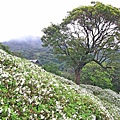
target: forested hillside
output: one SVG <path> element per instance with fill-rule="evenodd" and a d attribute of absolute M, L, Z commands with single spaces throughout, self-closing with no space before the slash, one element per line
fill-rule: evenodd
<path fill-rule="evenodd" d="M 110 90 L 106 89 L 104 90 L 98 87 L 84 85 L 82 84 L 79 86 L 72 82 L 62 77 L 57 76 L 51 73 L 47 72 L 40 67 L 23 58 L 22 59 L 11 55 L 0 49 L 0 95 L 0 105 L 1 103 L 0 110 L 0 119 L 24 120 L 28 119 L 31 120 L 35 119 L 46 120 L 61 120 L 59 119 L 66 120 L 88 120 L 86 119 L 91 120 L 95 119 L 100 120 L 119 120 L 120 118 L 120 95 Z"/>
<path fill-rule="evenodd" d="M 69 65 L 68 67 L 65 62 L 63 62 L 59 61 L 50 49 L 42 47 L 42 43 L 39 37 L 28 36 L 28 37 L 19 38 L 19 39 L 7 41 L 8 42 L 4 42 L 1 44 L 7 45 L 14 54 L 18 56 L 23 57 L 27 59 L 36 59 L 39 61 L 39 65 L 43 67 L 46 70 L 50 72 L 64 77 L 73 81 L 74 79 L 74 74 L 73 67 L 72 69 Z M 116 53 L 116 60 L 111 64 L 112 68 L 107 71 L 106 70 L 101 68 L 100 66 L 93 62 L 84 67 L 82 73 L 81 83 L 86 84 L 98 86 L 104 88 L 108 88 L 113 90 L 119 93 L 120 91 L 120 59 L 119 54 L 117 55 Z"/>
<path fill-rule="evenodd" d="M 4 42 L 2 42 L 2 44 L 8 46 L 12 52 L 16 52 L 21 54 L 21 55 L 27 59 L 32 59 L 33 57 L 33 60 L 36 56 L 36 52 L 42 51 L 41 52 L 45 49 L 42 47 L 42 42 L 40 41 L 40 37 L 34 36 L 24 36 L 26 37 L 22 37 L 20 38 L 14 39 Z"/>

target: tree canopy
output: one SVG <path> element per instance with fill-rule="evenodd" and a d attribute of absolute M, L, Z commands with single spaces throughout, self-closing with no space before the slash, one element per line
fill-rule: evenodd
<path fill-rule="evenodd" d="M 74 68 L 75 74 L 75 82 L 76 84 L 80 84 L 80 74 L 82 69 L 86 64 L 91 62 L 93 61 L 100 65 L 100 66 L 104 68 L 109 66 L 108 65 L 114 60 L 112 59 L 111 59 L 120 48 L 120 9 L 117 8 L 110 5 L 106 5 L 102 3 L 98 2 L 97 1 L 94 5 L 88 6 L 81 6 L 72 10 L 71 12 L 68 12 L 68 16 L 63 19 L 62 23 L 58 24 L 57 25 L 52 23 L 51 25 L 46 28 L 43 29 L 44 34 L 41 39 L 44 44 L 42 45 L 44 46 L 48 46 L 52 49 L 53 49 L 54 53 L 58 55 L 58 56 L 61 60 L 66 61 L 66 63 Z M 107 62 L 108 63 L 103 65 L 103 62 Z"/>

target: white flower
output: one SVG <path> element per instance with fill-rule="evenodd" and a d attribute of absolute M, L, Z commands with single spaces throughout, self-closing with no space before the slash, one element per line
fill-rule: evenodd
<path fill-rule="evenodd" d="M 29 81 L 29 85 L 30 84 L 33 82 Z"/>
<path fill-rule="evenodd" d="M 42 96 L 40 96 L 39 95 L 38 100 L 41 100 Z"/>
<path fill-rule="evenodd" d="M 19 89 L 19 93 L 22 94 L 23 93 L 21 89 Z"/>
<path fill-rule="evenodd" d="M 1 104 L 4 104 L 3 99 L 1 100 Z"/>
<path fill-rule="evenodd" d="M 54 84 L 54 86 L 59 87 L 59 84 Z"/>
<path fill-rule="evenodd" d="M 22 79 L 21 85 L 23 85 L 25 81 L 25 79 Z"/>
<path fill-rule="evenodd" d="M 10 76 L 6 73 L 5 73 L 1 75 L 3 76 L 1 77 L 6 77 L 6 78 Z"/>
<path fill-rule="evenodd" d="M 23 87 L 22 90 L 25 91 L 26 87 Z"/>
<path fill-rule="evenodd" d="M 26 108 L 24 106 L 23 111 L 24 113 L 26 109 Z"/>
<path fill-rule="evenodd" d="M 38 81 L 36 80 L 35 79 L 34 84 L 38 84 Z"/>
<path fill-rule="evenodd" d="M 28 97 L 28 100 L 31 104 L 33 100 L 29 98 Z"/>
<path fill-rule="evenodd" d="M 29 90 L 27 91 L 25 92 L 29 94 L 32 92 Z"/>
<path fill-rule="evenodd" d="M 27 94 L 25 93 L 23 95 L 25 99 L 27 96 Z"/>
<path fill-rule="evenodd" d="M 39 96 L 34 96 L 35 101 L 38 97 Z"/>
<path fill-rule="evenodd" d="M 30 119 L 34 120 L 32 115 L 30 115 Z"/>
<path fill-rule="evenodd" d="M 23 105 L 25 105 L 25 102 L 22 102 Z"/>
<path fill-rule="evenodd" d="M 2 68 L 0 68 L 0 74 L 2 74 Z"/>
<path fill-rule="evenodd" d="M 16 99 L 17 102 L 21 101 L 19 100 L 21 99 Z"/>
<path fill-rule="evenodd" d="M 64 88 L 64 89 L 68 91 L 68 89 L 65 85 Z"/>
<path fill-rule="evenodd" d="M 2 113 L 3 109 L 1 107 L 0 109 L 0 113 Z"/>
<path fill-rule="evenodd" d="M 49 94 L 50 97 L 53 97 L 53 94 Z"/>
<path fill-rule="evenodd" d="M 10 108 L 8 108 L 8 112 L 10 115 L 11 111 Z"/>
<path fill-rule="evenodd" d="M 65 120 L 66 118 L 66 114 L 64 114 L 62 115 Z"/>
<path fill-rule="evenodd" d="M 16 106 L 14 105 L 13 103 L 12 107 Z"/>
<path fill-rule="evenodd" d="M 44 113 L 43 109 L 41 112 L 42 113 Z"/>
<path fill-rule="evenodd" d="M 95 115 L 91 115 L 92 119 L 92 120 L 96 120 L 96 116 Z"/>
<path fill-rule="evenodd" d="M 42 115 L 41 114 L 41 119 L 44 119 L 46 117 Z"/>
<path fill-rule="evenodd" d="M 37 117 L 37 114 L 34 114 L 34 117 Z"/>
<path fill-rule="evenodd" d="M 78 116 L 75 114 L 74 113 L 73 118 L 76 118 Z"/>
<path fill-rule="evenodd" d="M 39 104 L 38 100 L 36 103 L 35 101 L 35 105 L 38 105 Z"/>
<path fill-rule="evenodd" d="M 15 91 L 19 91 L 19 87 L 18 89 L 17 87 Z"/>
<path fill-rule="evenodd" d="M 41 90 L 43 91 L 42 92 L 46 93 L 47 91 L 47 89 L 45 88 Z"/>
<path fill-rule="evenodd" d="M 58 101 L 56 101 L 56 111 L 60 111 L 61 112 L 60 108 L 61 109 L 64 107 L 60 106 L 60 102 Z"/>
<path fill-rule="evenodd" d="M 35 87 L 40 88 L 40 84 L 36 84 L 38 85 Z"/>
<path fill-rule="evenodd" d="M 56 120 L 56 118 L 52 118 L 52 120 Z"/>

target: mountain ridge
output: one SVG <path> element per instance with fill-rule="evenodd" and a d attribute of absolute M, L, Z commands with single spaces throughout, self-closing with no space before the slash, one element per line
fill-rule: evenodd
<path fill-rule="evenodd" d="M 9 46 L 9 47 L 12 51 L 16 51 L 16 48 L 19 48 L 17 50 L 25 49 L 25 47 L 23 47 L 23 45 L 27 47 L 29 46 L 30 47 L 36 49 L 34 48 L 40 49 L 38 48 L 42 48 L 42 43 L 40 39 L 40 37 L 36 36 L 24 36 L 19 38 L 8 40 L 10 41 L 2 42 L 2 44 Z"/>
<path fill-rule="evenodd" d="M 11 51 L 14 52 L 20 53 L 24 58 L 29 59 L 38 59 L 38 55 L 36 54 L 40 54 L 38 53 L 43 52 L 47 50 L 47 48 L 43 48 L 42 45 L 42 40 L 41 42 L 40 37 L 36 36 L 23 36 L 23 37 L 15 39 L 12 39 L 8 41 L 4 42 L 2 42 L 2 44 L 8 46 Z"/>

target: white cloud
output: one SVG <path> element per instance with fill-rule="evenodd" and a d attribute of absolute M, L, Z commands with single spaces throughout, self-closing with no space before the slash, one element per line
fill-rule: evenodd
<path fill-rule="evenodd" d="M 0 0 L 0 41 L 3 41 L 18 37 L 20 37 L 26 35 L 35 35 L 39 36 L 42 35 L 41 30 L 45 27 L 49 26 L 50 24 L 50 22 L 57 23 L 61 22 L 62 19 L 67 15 L 67 11 L 69 11 L 76 7 L 77 7 L 80 5 L 88 5 L 93 0 Z M 119 0 L 99 0 L 106 4 L 111 4 L 114 6 L 119 7 Z"/>

